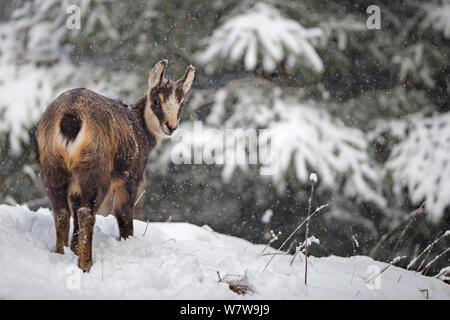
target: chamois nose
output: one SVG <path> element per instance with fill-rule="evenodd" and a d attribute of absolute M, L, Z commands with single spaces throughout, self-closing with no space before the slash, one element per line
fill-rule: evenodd
<path fill-rule="evenodd" d="M 178 127 L 178 125 L 177 125 L 174 127 L 173 127 L 167 122 L 166 121 L 166 126 L 170 134 L 172 134 Z"/>

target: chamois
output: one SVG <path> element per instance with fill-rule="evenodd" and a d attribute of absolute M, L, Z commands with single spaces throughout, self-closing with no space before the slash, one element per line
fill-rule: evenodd
<path fill-rule="evenodd" d="M 149 153 L 162 138 L 170 136 L 176 131 L 185 99 L 195 76 L 194 66 L 188 66 L 185 76 L 175 82 L 164 77 L 164 72 L 168 64 L 168 60 L 161 60 L 154 66 L 149 75 L 148 92 L 133 104 L 129 106 L 117 100 L 111 99 L 84 88 L 68 90 L 57 97 L 48 107 L 39 122 L 36 135 L 38 144 L 41 175 L 52 209 L 56 231 L 56 243 L 55 252 L 63 254 L 69 240 L 70 214 L 73 218 L 74 228 L 70 248 L 79 258 L 78 266 L 85 272 L 89 272 L 93 264 L 92 253 L 92 239 L 96 213 L 104 206 L 108 199 L 113 198 L 112 214 L 117 218 L 121 238 L 125 239 L 133 235 L 133 211 L 135 203 L 144 184 L 144 172 Z"/>

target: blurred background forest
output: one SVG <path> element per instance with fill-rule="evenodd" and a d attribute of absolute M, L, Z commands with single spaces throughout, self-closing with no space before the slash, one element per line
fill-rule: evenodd
<path fill-rule="evenodd" d="M 141 1 L 71 0 L 1 1 L 0 9 L 0 204 L 25 204 L 33 209 L 49 206 L 40 180 L 34 135 L 36 124 L 47 105 L 60 93 L 69 88 L 85 87 L 130 104 L 146 93 L 148 72 L 159 59 L 169 59 L 167 74 L 172 78 L 180 78 L 189 64 L 196 66 L 196 79 L 182 118 L 182 127 L 190 131 L 193 120 L 202 120 L 204 128 L 238 128 L 273 129 L 271 144 L 280 157 L 280 167 L 273 176 L 261 176 L 258 165 L 175 165 L 169 160 L 173 143 L 166 141 L 152 153 L 147 176 L 147 190 L 143 199 L 143 219 L 153 221 L 184 221 L 201 225 L 206 224 L 217 231 L 242 237 L 257 243 L 268 243 L 271 230 L 282 233 L 274 247 L 278 245 L 306 215 L 310 189 L 309 172 L 319 175 L 312 208 L 325 204 L 330 206 L 312 219 L 310 233 L 320 240 L 320 245 L 313 244 L 309 252 L 314 255 L 369 255 L 380 260 L 389 260 L 394 246 L 413 211 L 426 201 L 424 208 L 407 231 L 395 255 L 408 255 L 403 267 L 450 227 L 450 1 L 354 1 L 346 0 L 222 1 L 160 0 Z M 373 3 L 380 7 L 381 29 L 368 29 L 366 22 L 370 15 L 366 10 Z M 80 29 L 69 29 L 66 22 L 73 12 L 67 10 L 72 4 L 80 7 Z M 449 247 L 448 236 L 429 252 L 430 259 Z M 449 251 L 433 264 L 434 273 L 449 265 Z M 198 136 L 194 141 L 195 149 L 209 145 L 212 141 Z M 298 242 L 305 236 L 299 231 Z"/>

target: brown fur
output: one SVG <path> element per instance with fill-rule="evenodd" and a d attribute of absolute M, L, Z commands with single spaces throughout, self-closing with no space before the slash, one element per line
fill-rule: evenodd
<path fill-rule="evenodd" d="M 172 132 L 178 125 L 179 115 L 184 98 L 194 77 L 194 67 L 189 67 L 185 76 L 176 83 L 162 77 L 168 61 L 162 60 L 150 72 L 148 93 L 130 106 L 83 88 L 66 91 L 51 103 L 43 115 L 37 129 L 37 136 L 41 174 L 53 211 L 57 238 L 55 252 L 64 254 L 64 247 L 68 245 L 70 213 L 74 220 L 74 233 L 69 247 L 79 256 L 79 265 L 82 270 L 89 271 L 92 265 L 92 238 L 96 213 L 106 214 L 113 213 L 117 219 L 121 238 L 125 239 L 133 235 L 133 216 L 137 199 L 143 191 L 145 181 L 144 173 L 149 153 L 163 136 Z M 156 106 L 153 102 L 157 96 L 160 100 Z"/>

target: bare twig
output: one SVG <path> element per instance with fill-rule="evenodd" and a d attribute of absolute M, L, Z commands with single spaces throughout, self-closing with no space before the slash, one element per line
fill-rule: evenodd
<path fill-rule="evenodd" d="M 140 200 L 143 195 L 145 192 L 145 190 L 143 190 L 135 202 L 133 208 L 135 207 Z"/>
<path fill-rule="evenodd" d="M 303 243 L 302 245 L 301 243 L 295 252 L 293 257 L 290 263 L 291 267 L 292 266 L 298 253 L 300 252 L 302 247 L 303 247 Z"/>
<path fill-rule="evenodd" d="M 435 257 L 426 265 L 422 271 L 423 274 L 426 275 L 427 275 L 429 269 L 431 265 L 441 257 L 446 254 L 446 253 L 450 251 L 450 247 L 449 247 L 446 249 L 441 253 Z"/>
<path fill-rule="evenodd" d="M 423 265 L 425 264 L 429 257 L 431 253 L 431 249 L 430 251 L 429 249 L 425 256 L 422 260 L 418 267 L 417 266 L 416 271 L 421 270 Z M 434 240 L 438 239 L 438 236 L 436 236 Z"/>
<path fill-rule="evenodd" d="M 450 276 L 450 271 L 448 267 L 443 269 L 438 273 L 438 274 L 433 277 L 440 279 L 443 276 Z"/>
<path fill-rule="evenodd" d="M 359 247 L 358 241 L 357 241 L 355 236 L 354 235 L 352 230 L 352 226 L 350 226 L 349 229 L 350 229 L 351 237 L 352 248 L 353 250 L 354 256 L 356 256 L 356 247 Z"/>
<path fill-rule="evenodd" d="M 146 226 L 142 236 L 145 236 L 149 223 L 149 220 L 147 220 Z"/>
<path fill-rule="evenodd" d="M 396 224 L 387 232 L 382 236 L 380 240 L 371 250 L 369 254 L 369 256 L 373 258 L 376 254 L 378 250 L 386 240 L 388 240 L 403 223 L 412 217 L 417 215 L 417 210 L 419 209 L 416 209 L 408 214 L 402 221 Z M 421 207 L 422 207 L 424 203 L 422 203 Z"/>
<path fill-rule="evenodd" d="M 278 249 L 279 250 L 281 250 L 284 246 L 295 233 L 309 220 L 323 209 L 329 206 L 329 204 L 326 204 L 319 207 L 308 217 L 303 220 L 297 227 L 288 237 L 282 244 Z"/>
<path fill-rule="evenodd" d="M 262 256 L 266 256 L 279 255 L 288 255 L 288 253 L 284 252 L 269 252 L 271 253 L 266 253 L 262 254 Z"/>
<path fill-rule="evenodd" d="M 283 233 L 280 231 L 276 234 L 272 231 L 274 230 L 270 230 L 271 236 L 270 240 L 269 241 L 264 248 L 261 253 L 262 255 L 271 244 L 279 239 L 278 237 Z"/>
<path fill-rule="evenodd" d="M 239 275 L 235 275 L 227 274 L 222 278 L 219 271 L 217 271 L 218 279 L 219 277 L 219 282 L 227 283 L 229 287 L 230 290 L 240 295 L 242 295 L 253 292 L 253 288 L 248 284 L 246 283 L 247 281 Z"/>
<path fill-rule="evenodd" d="M 416 209 L 409 221 L 407 225 L 403 228 L 402 232 L 400 235 L 398 240 L 391 253 L 390 257 L 391 259 L 406 232 L 412 224 L 415 219 L 419 213 L 423 212 L 423 208 L 426 202 L 426 200 L 422 202 L 418 209 Z"/>
<path fill-rule="evenodd" d="M 279 250 L 281 250 L 284 246 L 295 233 L 305 224 L 307 220 L 311 219 L 314 215 L 318 213 L 324 208 L 328 206 L 329 206 L 329 204 L 325 204 L 318 208 L 308 217 L 303 220 L 297 227 L 288 237 L 278 249 Z M 263 272 L 265 271 L 273 259 L 274 257 L 273 255 L 263 270 Z"/>
<path fill-rule="evenodd" d="M 297 240 L 294 238 L 291 242 L 289 246 L 286 250 L 287 255 L 289 252 L 291 252 L 292 248 L 294 248 L 296 246 Z"/>
<path fill-rule="evenodd" d="M 351 237 L 352 248 L 353 248 L 354 259 L 353 259 L 355 263 L 354 264 L 354 269 L 350 283 L 352 283 L 357 270 L 356 263 L 356 247 L 359 247 L 359 245 L 357 241 L 355 236 L 354 235 L 352 230 L 352 226 L 350 226 L 349 229 L 350 229 Z"/>
<path fill-rule="evenodd" d="M 432 247 L 442 239 L 450 235 L 450 231 L 447 231 L 439 237 L 437 238 L 430 244 L 415 258 L 408 264 L 407 269 L 410 270 L 414 265 L 422 256 L 424 254 L 432 249 Z M 421 266 L 422 265 L 419 265 L 419 269 Z"/>
<path fill-rule="evenodd" d="M 296 257 L 298 253 L 298 252 L 302 251 L 300 249 L 296 251 L 290 263 L 291 267 L 292 266 Z"/>
<path fill-rule="evenodd" d="M 422 212 L 426 201 L 423 201 L 421 205 L 412 213 L 408 223 L 407 224 L 403 229 L 389 257 L 390 260 L 392 258 L 402 239 L 406 232 L 412 224 L 418 214 Z M 403 256 L 401 257 L 397 257 L 392 260 L 391 261 L 382 271 L 369 278 L 367 281 L 369 282 L 373 280 L 384 272 L 393 264 L 406 257 L 407 256 Z"/>
<path fill-rule="evenodd" d="M 313 236 L 312 236 L 307 239 L 307 240 L 302 243 L 297 247 L 293 257 L 290 264 L 293 265 L 295 259 L 299 252 L 302 252 L 302 248 L 303 250 L 306 246 L 310 246 L 313 242 L 319 243 L 318 239 L 317 239 Z M 302 261 L 300 254 L 299 256 Z"/>
<path fill-rule="evenodd" d="M 313 175 L 310 176 L 311 186 L 311 191 L 308 203 L 308 210 L 306 226 L 305 231 L 305 254 L 304 252 L 305 258 L 305 285 L 307 285 L 307 280 L 308 262 L 308 258 L 307 254 L 308 244 L 309 223 L 309 219 L 311 212 L 312 200 L 314 192 L 314 188 L 315 184 L 317 178 L 314 178 L 313 179 Z M 295 259 L 295 254 L 294 257 Z M 315 173 L 314 176 L 315 177 Z"/>
<path fill-rule="evenodd" d="M 425 293 L 425 297 L 428 301 L 429 297 L 429 290 L 427 289 L 422 289 L 418 290 L 422 293 Z"/>
<path fill-rule="evenodd" d="M 407 257 L 405 256 L 401 256 L 403 257 L 397 257 L 390 262 L 385 268 L 383 268 L 380 272 L 376 273 L 369 278 L 368 277 L 367 282 L 371 282 L 372 281 L 383 273 L 392 265 L 405 258 Z"/>

